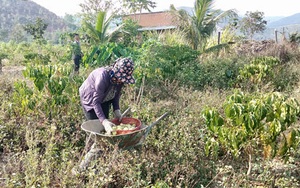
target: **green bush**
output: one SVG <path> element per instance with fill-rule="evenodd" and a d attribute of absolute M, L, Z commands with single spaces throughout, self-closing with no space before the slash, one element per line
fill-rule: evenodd
<path fill-rule="evenodd" d="M 275 76 L 274 77 L 272 80 L 272 84 L 274 88 L 274 90 L 279 91 L 290 91 L 298 84 L 299 80 L 299 73 L 300 73 L 296 66 L 287 64 L 283 64 L 276 67 L 273 72 Z"/>
<path fill-rule="evenodd" d="M 206 62 L 195 64 L 195 67 L 186 66 L 179 76 L 184 85 L 189 85 L 194 87 L 197 89 L 203 89 L 207 87 L 222 89 L 228 89 L 234 86 L 237 78 L 239 69 L 242 65 L 242 63 L 236 60 L 226 59 L 217 59 L 212 62 Z"/>
<path fill-rule="evenodd" d="M 240 69 L 238 77 L 238 81 L 241 87 L 248 90 L 260 90 L 265 87 L 269 85 L 269 90 L 281 91 L 290 90 L 297 84 L 298 80 L 298 75 L 299 73 L 297 69 L 293 70 L 292 69 L 293 66 L 289 64 L 281 62 L 278 58 L 271 57 L 267 56 L 263 56 L 261 57 L 257 57 L 251 60 L 250 63 L 245 64 L 245 66 Z"/>
<path fill-rule="evenodd" d="M 260 94 L 255 95 L 245 94 L 241 91 L 237 91 L 232 95 L 227 97 L 227 100 L 224 102 L 223 107 L 224 112 L 220 112 L 213 108 L 207 107 L 202 113 L 206 123 L 209 133 L 207 136 L 206 149 L 207 154 L 211 153 L 216 154 L 215 151 L 222 149 L 231 153 L 236 157 L 246 150 L 249 145 L 255 149 L 257 149 L 254 143 L 256 142 L 258 148 L 263 146 L 264 156 L 265 158 L 275 157 L 276 155 L 283 156 L 287 153 L 290 148 L 296 147 L 295 143 L 297 142 L 295 137 L 300 135 L 293 130 L 288 137 L 277 144 L 279 136 L 296 122 L 300 112 L 300 106 L 298 102 L 295 98 L 289 97 L 277 92 Z"/>
<path fill-rule="evenodd" d="M 239 69 L 243 66 L 241 60 L 231 59 L 217 59 L 204 62 L 200 62 L 198 58 L 199 53 L 187 46 L 183 45 L 167 46 L 155 41 L 149 41 L 140 49 L 140 55 L 137 59 L 137 66 L 135 74 L 139 84 L 144 76 L 147 83 L 153 83 L 151 84 L 160 83 L 159 80 L 174 80 L 178 81 L 179 85 L 182 86 L 192 87 L 196 89 L 203 89 L 206 87 L 210 87 L 223 89 L 227 89 L 233 86 L 237 78 Z"/>
<path fill-rule="evenodd" d="M 147 83 L 157 83 L 158 80 L 177 80 L 180 73 L 184 68 L 184 67 L 189 65 L 192 66 L 196 63 L 196 60 L 198 56 L 198 52 L 192 49 L 187 46 L 182 45 L 170 46 L 163 45 L 157 41 L 149 40 L 140 48 L 139 53 L 140 54 L 137 58 L 137 65 L 135 73 L 139 84 L 144 76 Z"/>

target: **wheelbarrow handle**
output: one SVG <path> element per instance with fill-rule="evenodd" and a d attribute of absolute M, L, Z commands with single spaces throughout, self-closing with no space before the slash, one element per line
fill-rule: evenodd
<path fill-rule="evenodd" d="M 155 125 L 161 120 L 167 116 L 168 114 L 168 112 L 165 113 L 157 119 L 156 120 L 156 121 L 152 123 L 149 127 L 150 128 L 151 128 Z"/>
<path fill-rule="evenodd" d="M 121 116 L 118 121 L 121 122 L 124 116 L 129 112 L 131 108 L 129 106 L 129 108 L 125 110 Z"/>

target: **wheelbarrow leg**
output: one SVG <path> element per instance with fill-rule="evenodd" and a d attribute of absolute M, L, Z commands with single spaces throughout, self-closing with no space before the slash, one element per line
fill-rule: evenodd
<path fill-rule="evenodd" d="M 91 132 L 88 137 L 86 139 L 85 143 L 85 147 L 81 155 L 80 160 L 82 158 L 85 152 L 86 152 L 89 145 L 89 142 L 93 134 Z"/>
<path fill-rule="evenodd" d="M 92 147 L 91 148 L 88 152 L 84 157 L 81 162 L 79 166 L 79 170 L 82 171 L 87 169 L 91 161 L 95 160 L 101 155 L 101 151 L 98 147 L 96 143 L 93 143 Z"/>
<path fill-rule="evenodd" d="M 86 140 L 86 145 L 82 154 L 80 158 L 81 159 L 82 159 L 78 167 L 74 167 L 72 170 L 72 172 L 74 175 L 79 173 L 87 169 L 91 161 L 98 158 L 101 154 L 101 151 L 96 143 L 96 136 L 94 134 L 89 134 L 88 138 Z M 94 135 L 95 136 L 95 140 L 90 149 L 85 155 L 83 158 L 83 155 L 87 150 L 89 143 L 90 140 L 92 135 Z"/>

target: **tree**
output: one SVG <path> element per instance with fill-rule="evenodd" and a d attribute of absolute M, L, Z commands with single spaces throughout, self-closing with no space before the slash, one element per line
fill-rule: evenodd
<path fill-rule="evenodd" d="M 300 33 L 296 32 L 289 35 L 289 42 L 294 43 L 295 43 L 299 44 L 300 42 Z"/>
<path fill-rule="evenodd" d="M 107 13 L 103 11 L 99 11 L 101 12 L 98 12 L 97 18 L 95 26 L 94 26 L 90 23 L 86 21 L 85 20 L 84 24 L 87 30 L 87 32 L 89 36 L 92 41 L 92 43 L 96 44 L 108 42 L 117 40 L 117 37 L 122 26 L 122 25 L 119 26 L 110 31 L 109 32 L 109 28 L 111 21 L 114 17 L 114 15 L 112 15 L 108 18 L 106 18 L 106 15 Z"/>
<path fill-rule="evenodd" d="M 47 28 L 48 24 L 45 23 L 41 18 L 37 18 L 35 22 L 36 23 L 30 23 L 23 26 L 23 28 L 28 34 L 32 35 L 34 40 L 39 41 L 43 40 L 44 39 L 43 35 L 45 31 Z"/>
<path fill-rule="evenodd" d="M 142 12 L 142 10 L 148 10 L 146 11 L 151 12 L 150 8 L 151 9 L 152 7 L 152 9 L 156 7 L 156 2 L 149 0 L 123 0 L 125 6 L 130 9 L 130 12 L 133 13 Z"/>
<path fill-rule="evenodd" d="M 139 26 L 137 22 L 131 19 L 127 19 L 123 21 L 122 34 L 122 40 L 124 45 L 127 46 L 132 46 L 136 45 L 138 41 L 137 42 L 137 37 L 139 33 L 138 29 L 142 26 Z"/>
<path fill-rule="evenodd" d="M 292 47 L 294 47 L 296 50 L 299 46 L 300 42 L 300 34 L 297 32 L 293 33 L 292 32 L 289 36 L 289 40 L 288 40 Z"/>
<path fill-rule="evenodd" d="M 80 6 L 82 10 L 82 14 L 84 22 L 88 22 L 92 24 L 95 24 L 95 19 L 96 21 L 99 12 L 106 12 L 106 14 L 112 15 L 116 15 L 120 8 L 117 6 L 115 6 L 120 4 L 120 0 L 85 0 L 84 3 L 81 3 Z"/>
<path fill-rule="evenodd" d="M 171 10 L 178 25 L 179 29 L 185 33 L 186 39 L 193 49 L 201 50 L 199 52 L 204 52 L 207 44 L 207 40 L 211 37 L 216 29 L 217 24 L 229 17 L 236 17 L 237 15 L 234 10 L 228 10 L 223 12 L 220 10 L 212 10 L 214 0 L 195 0 L 193 15 L 190 15 L 187 11 L 183 10 L 176 10 L 174 6 L 171 6 Z"/>
<path fill-rule="evenodd" d="M 75 28 L 71 28 L 73 29 L 77 29 L 75 27 L 79 27 L 80 25 L 80 17 L 76 15 L 66 14 L 65 14 L 63 18 L 65 21 L 69 23 L 69 25 L 73 25 L 71 26 Z"/>
<path fill-rule="evenodd" d="M 251 12 L 247 11 L 245 15 L 246 16 L 242 18 L 240 25 L 240 29 L 242 33 L 246 36 L 250 36 L 250 39 L 252 39 L 255 33 L 263 32 L 266 29 L 267 21 L 264 20 L 264 13 L 259 11 Z"/>
<path fill-rule="evenodd" d="M 10 33 L 10 34 L 9 38 L 18 43 L 26 40 L 25 34 L 26 35 L 21 24 L 15 24 L 12 29 Z"/>

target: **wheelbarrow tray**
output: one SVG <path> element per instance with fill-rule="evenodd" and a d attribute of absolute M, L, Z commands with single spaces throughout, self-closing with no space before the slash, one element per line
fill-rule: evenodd
<path fill-rule="evenodd" d="M 91 120 L 84 122 L 81 126 L 82 129 L 88 133 L 95 135 L 96 139 L 96 142 L 109 142 L 109 143 L 114 145 L 118 144 L 118 147 L 124 149 L 129 149 L 136 146 L 140 145 L 144 142 L 146 137 L 154 125 L 156 124 L 168 114 L 166 113 L 165 113 L 153 123 L 151 125 L 147 126 L 142 123 L 141 129 L 125 134 L 115 135 L 108 135 L 104 133 L 105 131 L 104 127 L 97 118 L 97 120 Z"/>

